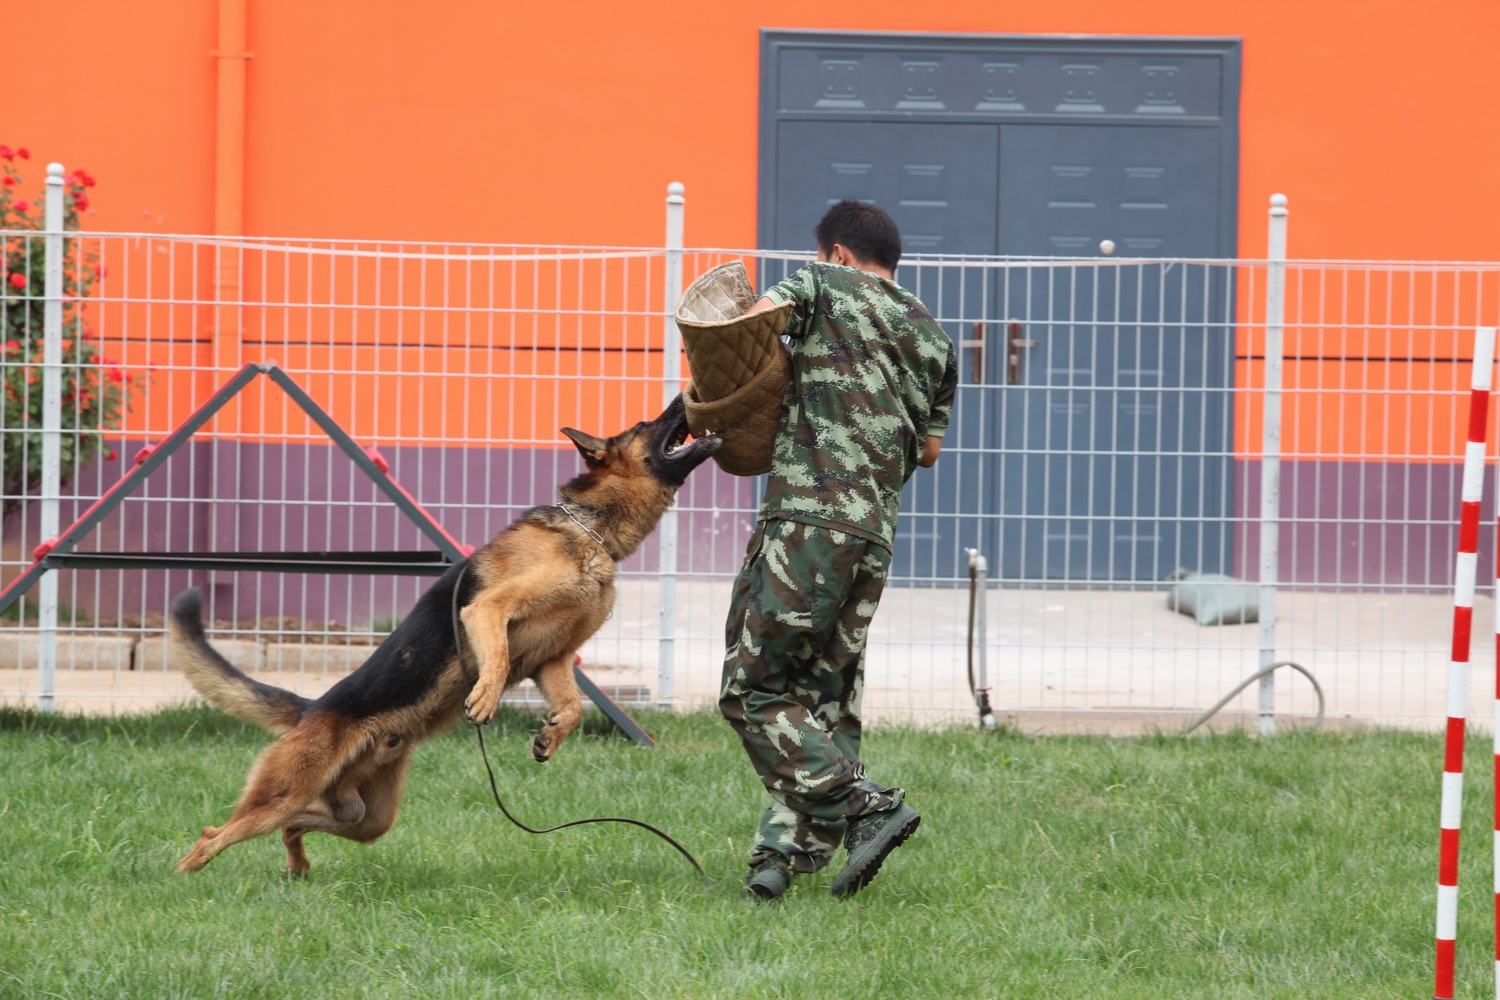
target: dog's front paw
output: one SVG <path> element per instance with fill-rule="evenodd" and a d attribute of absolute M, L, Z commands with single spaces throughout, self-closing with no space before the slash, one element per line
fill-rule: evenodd
<path fill-rule="evenodd" d="M 477 726 L 487 724 L 493 717 L 498 707 L 501 692 L 495 685 L 487 684 L 481 680 L 472 690 L 464 704 L 466 719 Z"/>

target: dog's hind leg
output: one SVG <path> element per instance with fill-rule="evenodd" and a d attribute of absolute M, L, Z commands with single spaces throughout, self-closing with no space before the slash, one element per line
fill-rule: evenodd
<path fill-rule="evenodd" d="M 334 779 L 348 755 L 331 726 L 305 721 L 264 751 L 254 767 L 234 814 L 221 828 L 206 827 L 193 849 L 177 864 L 177 871 L 197 871 L 225 849 L 241 841 L 266 834 L 282 826 L 320 796 Z"/>
<path fill-rule="evenodd" d="M 363 815 L 355 822 L 340 821 L 323 801 L 315 802 L 283 826 L 283 841 L 288 853 L 286 872 L 293 876 L 305 876 L 311 867 L 303 841 L 305 834 L 316 832 L 331 834 L 364 843 L 372 842 L 390 830 L 395 823 L 404 787 L 404 781 L 409 757 L 408 753 L 383 764 L 360 784 L 358 792 L 364 807 Z"/>
<path fill-rule="evenodd" d="M 532 754 L 537 761 L 546 762 L 561 744 L 578 726 L 582 717 L 582 702 L 573 671 L 576 652 L 570 651 L 564 655 L 548 662 L 538 669 L 533 676 L 533 680 L 547 701 L 551 709 L 545 724 L 533 741 Z"/>
<path fill-rule="evenodd" d="M 337 825 L 323 802 L 312 802 L 308 809 L 292 819 L 282 828 L 283 840 L 287 853 L 285 872 L 292 877 L 304 877 L 310 869 L 310 862 L 304 844 L 304 833 L 321 829 L 326 825 Z"/>

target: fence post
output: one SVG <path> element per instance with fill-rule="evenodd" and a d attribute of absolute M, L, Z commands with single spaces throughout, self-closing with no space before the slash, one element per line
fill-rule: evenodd
<path fill-rule="evenodd" d="M 684 240 L 685 187 L 679 181 L 668 184 L 666 204 L 666 236 L 663 343 L 663 402 L 670 403 L 680 391 L 680 333 L 674 321 L 675 306 L 681 296 Z M 660 542 L 659 589 L 659 658 L 658 705 L 669 708 L 675 699 L 675 662 L 677 555 L 678 527 L 677 511 L 673 507 L 663 517 L 658 530 Z"/>
<path fill-rule="evenodd" d="M 1276 661 L 1276 598 L 1279 569 L 1279 522 L 1284 313 L 1285 309 L 1285 266 L 1287 251 L 1287 198 L 1281 194 L 1272 194 L 1269 214 L 1264 366 L 1265 372 L 1261 494 L 1259 620 L 1259 665 L 1264 671 Z M 1267 736 L 1275 733 L 1275 680 L 1273 671 L 1268 671 L 1259 681 L 1258 724 L 1260 735 Z"/>
<path fill-rule="evenodd" d="M 45 541 L 55 539 L 59 532 L 61 457 L 62 313 L 64 250 L 64 166 L 58 162 L 48 165 L 45 192 L 43 359 L 42 384 L 42 458 L 40 504 L 40 534 Z M 38 661 L 39 667 L 39 709 L 43 712 L 55 711 L 57 651 L 57 572 L 48 570 L 39 581 Z"/>

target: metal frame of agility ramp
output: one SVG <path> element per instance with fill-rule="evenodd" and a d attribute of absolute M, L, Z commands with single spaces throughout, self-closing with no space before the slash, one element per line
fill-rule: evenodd
<path fill-rule="evenodd" d="M 18 601 L 48 570 L 64 568 L 83 569 L 186 569 L 267 572 L 337 573 L 376 575 L 439 576 L 472 553 L 475 547 L 459 543 L 390 475 L 388 463 L 374 447 L 363 448 L 275 362 L 248 363 L 159 444 L 145 446 L 136 454 L 131 469 L 56 538 L 44 541 L 34 552 L 35 561 L 0 593 L 0 615 Z M 75 550 L 87 535 L 149 476 L 234 397 L 262 374 L 269 376 L 440 551 L 331 552 L 327 553 L 229 552 L 203 555 L 163 553 L 80 553 Z M 575 664 L 574 675 L 581 690 L 634 742 L 654 747 L 654 739 Z"/>

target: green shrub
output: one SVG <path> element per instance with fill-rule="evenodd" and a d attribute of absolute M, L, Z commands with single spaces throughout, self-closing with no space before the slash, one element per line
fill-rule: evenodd
<path fill-rule="evenodd" d="M 30 159 L 28 151 L 0 145 L 0 233 L 5 240 L 0 258 L 0 450 L 0 521 L 22 508 L 41 481 L 43 401 L 42 377 L 45 288 L 44 200 L 21 198 L 23 182 L 16 162 Z M 96 250 L 80 237 L 65 237 L 63 257 L 61 467 L 65 485 L 96 455 L 112 458 L 103 433 L 118 426 L 144 376 L 127 373 L 117 360 L 103 353 L 96 331 L 86 323 L 86 305 L 92 289 L 103 275 Z M 65 230 L 77 231 L 80 214 L 89 208 L 89 190 L 96 180 L 81 169 L 64 177 Z"/>

